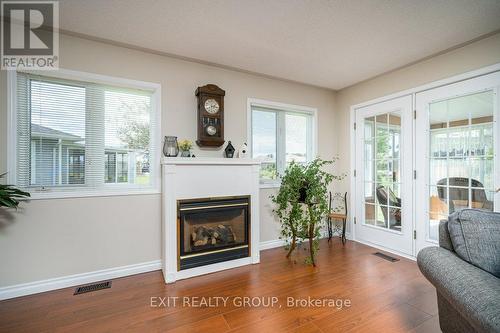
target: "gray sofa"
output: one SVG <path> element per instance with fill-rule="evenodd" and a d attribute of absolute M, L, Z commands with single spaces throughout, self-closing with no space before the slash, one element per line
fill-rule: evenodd
<path fill-rule="evenodd" d="M 443 332 L 500 332 L 500 213 L 495 213 L 470 209 L 465 209 L 451 215 L 447 221 L 441 221 L 439 228 L 439 247 L 431 247 L 423 249 L 418 253 L 417 260 L 419 268 L 426 278 L 436 287 L 440 327 Z"/>

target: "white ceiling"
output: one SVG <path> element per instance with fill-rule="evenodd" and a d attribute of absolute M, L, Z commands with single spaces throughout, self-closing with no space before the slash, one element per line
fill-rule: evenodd
<path fill-rule="evenodd" d="M 332 89 L 339 89 L 413 62 L 500 29 L 500 0 L 269 0 L 141 0 L 61 0 L 60 5 L 60 29 L 179 56 Z"/>

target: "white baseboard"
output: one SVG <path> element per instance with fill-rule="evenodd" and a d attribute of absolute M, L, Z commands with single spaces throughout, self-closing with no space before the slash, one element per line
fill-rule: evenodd
<path fill-rule="evenodd" d="M 272 240 L 260 242 L 260 251 L 274 248 L 279 247 L 286 245 L 286 243 L 284 240 L 280 239 L 275 239 L 277 240 Z"/>
<path fill-rule="evenodd" d="M 3 287 L 0 287 L 0 300 L 3 300 L 28 295 L 65 288 L 106 280 L 147 272 L 158 270 L 162 268 L 160 259 L 154 261 L 118 267 L 95 271 L 43 280 Z M 286 242 L 280 239 L 266 241 L 260 242 L 260 251 L 284 246 Z"/>
<path fill-rule="evenodd" d="M 0 300 L 8 299 L 12 298 L 49 291 L 59 289 L 111 279 L 147 272 L 153 271 L 161 269 L 161 261 L 159 260 L 152 261 L 143 263 L 124 266 L 84 273 L 48 279 L 10 286 L 0 288 Z"/>
<path fill-rule="evenodd" d="M 261 251 L 278 247 L 281 247 L 286 245 L 285 241 L 281 239 L 278 239 L 274 240 L 264 241 L 260 243 L 260 249 Z M 328 233 L 327 231 L 323 231 L 322 233 L 321 231 L 321 238 L 326 238 L 328 237 Z M 351 240 L 351 234 L 347 232 L 346 233 L 346 239 Z M 334 235 L 333 237 L 339 237 L 338 235 Z"/>
<path fill-rule="evenodd" d="M 378 244 L 373 243 L 368 241 L 364 241 L 356 239 L 357 240 L 352 240 L 360 243 L 377 249 L 394 254 L 411 260 L 416 261 L 416 257 L 406 254 L 402 252 L 385 247 Z"/>

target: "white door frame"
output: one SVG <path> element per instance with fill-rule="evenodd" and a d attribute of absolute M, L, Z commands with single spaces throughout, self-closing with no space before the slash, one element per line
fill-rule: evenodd
<path fill-rule="evenodd" d="M 364 148 L 360 151 L 357 151 L 357 161 L 356 170 L 358 170 L 356 178 L 357 182 L 358 206 L 356 206 L 357 223 L 354 227 L 357 236 L 357 240 L 373 246 L 381 246 L 385 247 L 392 252 L 400 253 L 409 256 L 413 256 L 413 250 L 412 235 L 414 230 L 412 213 L 413 199 L 412 192 L 413 142 L 412 95 L 407 95 L 396 99 L 378 103 L 362 108 L 356 109 L 357 123 L 359 127 L 356 146 L 357 147 L 365 147 L 364 132 L 364 119 L 375 116 L 397 112 L 401 120 L 401 130 L 399 146 L 400 155 L 399 160 L 401 194 L 402 204 L 401 211 L 402 227 L 400 231 L 396 230 L 378 227 L 363 223 L 366 205 L 360 204 L 365 196 L 365 163 Z M 374 185 L 377 176 L 374 169 Z M 374 194 L 376 197 L 376 189 Z"/>
<path fill-rule="evenodd" d="M 495 94 L 494 107 L 494 159 L 494 190 L 500 186 L 500 177 L 498 157 L 500 151 L 499 136 L 498 134 L 499 130 L 498 107 L 500 104 L 498 91 L 500 86 L 500 72 L 496 72 L 485 75 L 458 82 L 416 94 L 415 105 L 417 112 L 421 113 L 414 123 L 421 132 L 423 128 L 425 132 L 418 137 L 420 143 L 425 142 L 425 144 L 414 147 L 416 155 L 426 157 L 417 159 L 415 168 L 420 176 L 416 181 L 414 190 L 416 199 L 416 207 L 420 208 L 419 212 L 416 216 L 416 220 L 422 222 L 416 226 L 417 234 L 422 235 L 417 239 L 416 246 L 417 251 L 428 246 L 438 245 L 438 240 L 431 240 L 429 236 L 429 229 L 427 225 L 428 220 L 429 202 L 428 183 L 429 177 L 428 158 L 429 142 L 430 139 L 428 115 L 426 111 L 428 104 L 434 101 L 464 96 L 489 90 L 493 90 Z M 494 196 L 495 207 L 497 212 L 500 206 L 500 194 Z"/>
<path fill-rule="evenodd" d="M 355 228 L 353 224 L 356 219 L 356 215 L 354 207 L 356 207 L 356 186 L 354 171 L 356 167 L 356 152 L 355 148 L 356 144 L 356 138 L 355 121 L 356 117 L 355 110 L 359 108 L 401 97 L 405 95 L 412 95 L 413 104 L 412 106 L 415 111 L 415 95 L 420 92 L 446 85 L 466 80 L 476 77 L 500 71 L 500 63 L 499 63 L 450 77 L 413 88 L 405 90 L 357 104 L 350 106 L 350 162 L 350 209 L 349 213 L 351 217 L 348 222 L 348 228 L 352 240 L 356 240 Z M 408 256 L 398 253 L 396 254 L 413 259 L 416 258 L 415 250 L 413 256 Z M 389 252 L 395 252 L 381 247 L 380 248 Z M 412 186 L 415 190 L 415 179 Z"/>

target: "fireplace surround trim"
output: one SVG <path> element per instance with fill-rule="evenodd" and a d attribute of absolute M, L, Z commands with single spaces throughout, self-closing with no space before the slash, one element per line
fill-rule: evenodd
<path fill-rule="evenodd" d="M 200 158 L 163 158 L 162 163 L 162 268 L 165 282 L 172 283 L 179 280 L 251 264 L 258 264 L 260 259 L 259 240 L 260 242 L 259 201 L 259 194 L 260 190 L 259 183 L 260 161 L 248 159 Z M 246 196 L 250 197 L 248 213 L 251 218 L 248 235 L 249 256 L 232 260 L 186 269 L 178 271 L 178 257 L 177 232 L 178 225 L 177 204 L 178 200 L 192 200 L 202 198 L 239 197 Z"/>

